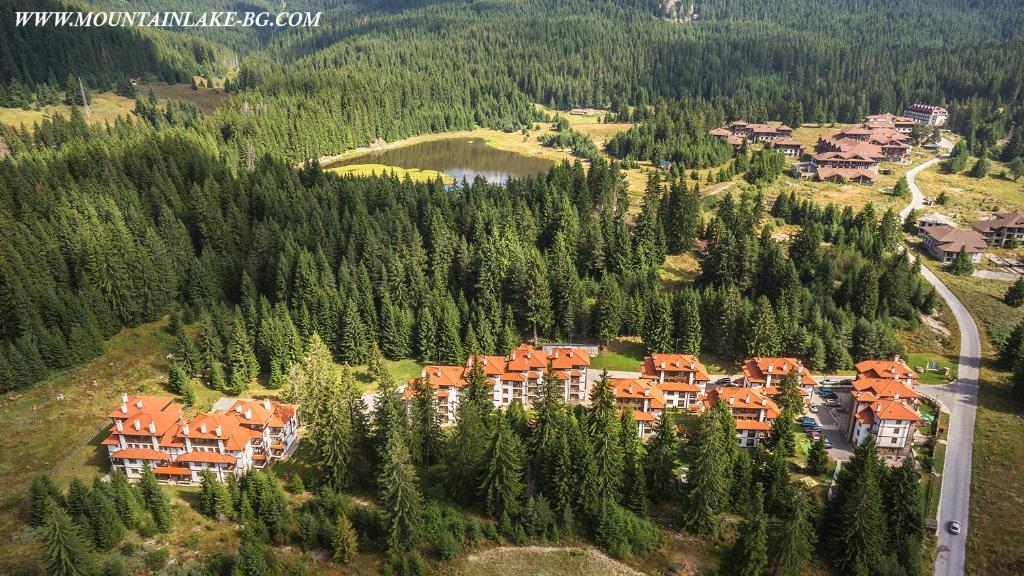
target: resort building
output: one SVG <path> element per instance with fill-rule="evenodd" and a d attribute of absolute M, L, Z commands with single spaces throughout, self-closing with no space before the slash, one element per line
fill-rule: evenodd
<path fill-rule="evenodd" d="M 880 455 L 902 457 L 912 448 L 914 427 L 921 419 L 916 410 L 920 401 L 920 396 L 913 388 L 919 381 L 918 375 L 897 356 L 892 360 L 868 360 L 856 364 L 858 375 L 852 383 L 851 396 L 851 417 L 848 424 L 847 437 L 852 444 L 858 445 L 870 435 L 875 435 Z"/>
<path fill-rule="evenodd" d="M 642 378 L 608 378 L 613 388 L 616 405 L 620 410 L 631 410 L 632 418 L 637 424 L 640 437 L 644 438 L 653 431 L 655 422 L 659 419 L 666 406 L 665 398 L 659 386 L 652 381 Z"/>
<path fill-rule="evenodd" d="M 904 112 L 904 116 L 911 118 L 921 123 L 931 126 L 944 126 L 948 120 L 949 114 L 946 108 L 919 103 L 917 103 L 907 107 Z"/>
<path fill-rule="evenodd" d="M 159 480 L 183 484 L 198 484 L 202 470 L 210 469 L 220 481 L 232 476 L 240 477 L 253 468 L 264 468 L 268 463 L 285 457 L 297 439 L 298 429 L 297 407 L 268 400 L 239 400 L 225 413 L 209 413 L 187 420 L 182 416 L 183 406 L 173 402 L 170 397 L 154 396 L 132 396 L 125 394 L 120 407 L 108 414 L 112 424 L 108 436 L 101 444 L 106 446 L 112 466 L 121 470 L 132 480 L 140 479 L 144 464 L 148 463 Z"/>
<path fill-rule="evenodd" d="M 423 380 L 435 390 L 435 404 L 442 424 L 453 424 L 461 391 L 467 384 L 474 360 L 479 363 L 491 386 L 491 397 L 495 407 L 504 408 L 517 401 L 525 408 L 530 408 L 538 398 L 541 385 L 547 371 L 560 383 L 563 401 L 569 404 L 581 403 L 587 399 L 587 373 L 591 363 L 589 350 L 585 347 L 568 346 L 550 347 L 546 350 L 533 348 L 527 344 L 522 344 L 505 356 L 471 356 L 463 366 L 428 366 L 423 369 L 420 376 L 410 380 L 403 393 L 403 400 L 412 401 L 416 384 Z"/>
<path fill-rule="evenodd" d="M 731 123 L 726 127 L 715 128 L 709 132 L 709 135 L 724 139 L 736 149 L 748 142 L 769 144 L 783 152 L 784 155 L 791 157 L 800 157 L 803 153 L 803 145 L 792 139 L 793 129 L 783 124 L 778 126 L 766 124 L 749 123 L 740 120 Z"/>
<path fill-rule="evenodd" d="M 923 238 L 927 235 L 926 229 L 935 226 L 946 225 L 944 226 L 956 227 L 956 221 L 949 217 L 939 213 L 929 213 L 919 217 L 917 221 L 917 236 Z"/>
<path fill-rule="evenodd" d="M 1003 213 L 996 213 L 993 219 L 975 221 L 972 225 L 972 229 L 976 232 L 980 233 L 991 246 L 1014 248 L 1024 242 L 1024 216 L 1018 212 L 1005 212 Z"/>
<path fill-rule="evenodd" d="M 703 394 L 709 381 L 707 369 L 696 356 L 680 354 L 654 354 L 645 358 L 641 368 L 642 377 L 655 383 L 663 394 L 666 406 L 670 408 L 694 409 L 699 406 L 699 396 Z"/>
<path fill-rule="evenodd" d="M 777 394 L 785 377 L 792 373 L 796 373 L 802 394 L 809 394 L 817 383 L 810 371 L 805 368 L 799 359 L 787 357 L 756 357 L 745 361 L 742 367 L 743 375 L 737 382 L 747 388 L 755 387 L 764 388 L 766 393 L 771 396 Z"/>
<path fill-rule="evenodd" d="M 975 230 L 966 230 L 947 225 L 935 225 L 923 229 L 923 245 L 934 258 L 944 263 L 952 262 L 962 247 L 973 263 L 978 263 L 987 245 L 985 237 Z"/>
<path fill-rule="evenodd" d="M 780 413 L 779 407 L 762 389 L 756 388 L 730 387 L 720 387 L 712 390 L 706 395 L 704 400 L 706 409 L 710 409 L 718 402 L 724 402 L 729 406 L 735 421 L 738 441 L 740 447 L 752 448 L 760 445 L 771 429 L 773 423 Z"/>

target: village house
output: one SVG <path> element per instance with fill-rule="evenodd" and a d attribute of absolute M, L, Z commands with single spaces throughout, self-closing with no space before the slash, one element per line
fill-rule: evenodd
<path fill-rule="evenodd" d="M 893 360 L 867 360 L 856 364 L 857 376 L 852 383 L 851 396 L 851 415 L 846 433 L 850 442 L 855 445 L 862 443 L 869 435 L 875 435 L 880 455 L 902 457 L 912 448 L 914 427 L 921 419 L 916 410 L 920 401 L 920 395 L 913 388 L 919 381 L 919 376 L 897 355 Z"/>
<path fill-rule="evenodd" d="M 934 258 L 944 263 L 948 263 L 953 260 L 962 247 L 973 263 L 980 262 L 982 254 L 987 245 L 985 237 L 974 230 L 966 230 L 947 225 L 937 225 L 924 228 L 923 245 Z"/>
<path fill-rule="evenodd" d="M 780 411 L 776 403 L 760 388 L 726 387 L 719 387 L 710 391 L 705 397 L 705 408 L 709 409 L 719 402 L 725 402 L 729 407 L 735 421 L 738 441 L 740 447 L 753 448 L 759 445 L 764 440 L 771 429 L 775 419 L 779 417 Z"/>
<path fill-rule="evenodd" d="M 949 115 L 948 111 L 942 107 L 929 105 L 920 103 L 916 103 L 907 107 L 904 112 L 904 116 L 911 118 L 921 123 L 931 126 L 936 126 L 940 127 L 945 125 L 948 119 Z"/>
<path fill-rule="evenodd" d="M 642 378 L 609 378 L 609 382 L 613 388 L 616 406 L 620 410 L 631 410 L 631 414 L 638 427 L 638 432 L 641 438 L 647 437 L 654 429 L 655 424 L 666 407 L 665 398 L 660 388 L 655 382 Z"/>
<path fill-rule="evenodd" d="M 689 410 L 699 408 L 699 398 L 704 392 L 709 381 L 708 371 L 696 356 L 681 354 L 656 354 L 644 358 L 644 362 L 641 366 L 642 377 L 655 383 L 662 393 L 667 408 L 679 408 Z"/>
<path fill-rule="evenodd" d="M 971 225 L 974 231 L 980 233 L 991 246 L 1014 248 L 1024 242 L 1024 215 L 1017 212 L 996 213 L 994 218 L 976 221 Z"/>
<path fill-rule="evenodd" d="M 206 413 L 187 421 L 182 415 L 183 406 L 173 402 L 171 398 L 158 396 L 123 396 L 120 407 L 108 414 L 112 424 L 107 438 L 101 442 L 107 449 L 112 466 L 123 471 L 130 480 L 141 478 L 144 463 L 149 464 L 158 480 L 193 485 L 201 481 L 200 472 L 209 469 L 221 482 L 231 476 L 240 477 L 253 468 L 262 468 L 271 461 L 283 458 L 297 439 L 298 421 L 296 406 L 268 400 L 258 401 L 238 400 L 227 413 Z"/>

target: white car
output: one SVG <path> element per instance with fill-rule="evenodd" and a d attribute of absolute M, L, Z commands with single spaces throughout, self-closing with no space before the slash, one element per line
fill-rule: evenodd
<path fill-rule="evenodd" d="M 949 523 L 949 532 L 954 535 L 959 535 L 961 531 L 961 525 L 959 521 L 954 520 Z"/>
<path fill-rule="evenodd" d="M 815 413 L 819 412 L 818 411 L 818 406 L 812 404 L 809 408 L 810 412 Z"/>

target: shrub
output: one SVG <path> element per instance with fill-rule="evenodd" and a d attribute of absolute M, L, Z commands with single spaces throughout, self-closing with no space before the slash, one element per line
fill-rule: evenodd
<path fill-rule="evenodd" d="M 160 570 L 167 562 L 169 558 L 169 551 L 165 548 L 159 548 L 147 552 L 144 562 L 147 568 L 154 572 Z"/>
<path fill-rule="evenodd" d="M 596 533 L 596 544 L 615 558 L 623 559 L 631 555 L 643 556 L 653 548 L 656 542 L 656 530 L 649 520 L 642 518 L 627 510 L 618 506 L 612 506 L 600 518 Z"/>

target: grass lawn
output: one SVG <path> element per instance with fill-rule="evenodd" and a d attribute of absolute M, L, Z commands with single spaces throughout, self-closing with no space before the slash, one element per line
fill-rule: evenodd
<path fill-rule="evenodd" d="M 433 181 L 440 177 L 445 184 L 454 183 L 454 178 L 447 174 L 434 170 L 412 168 L 408 169 L 401 167 L 370 163 L 372 164 L 354 164 L 330 168 L 326 170 L 342 175 L 366 176 L 392 174 L 401 179 L 408 177 L 417 182 Z"/>
<path fill-rule="evenodd" d="M 935 353 L 925 352 L 927 353 L 910 353 L 906 359 L 911 368 L 920 374 L 920 384 L 931 385 L 939 385 L 947 383 L 955 378 L 957 371 L 957 356 L 952 357 Z M 922 369 L 928 366 L 927 362 L 937 362 L 939 365 L 939 372 L 928 372 Z M 941 372 L 943 368 L 948 368 L 951 375 L 947 378 Z"/>
<path fill-rule="evenodd" d="M 603 349 L 596 357 L 592 358 L 591 369 L 599 371 L 606 369 L 612 371 L 625 371 L 638 372 L 643 361 L 644 353 L 642 344 L 635 338 L 621 337 L 611 341 L 610 347 Z"/>
<path fill-rule="evenodd" d="M 958 220 L 961 226 L 967 227 L 972 221 L 989 217 L 995 212 L 1024 210 L 1024 178 L 1016 182 L 997 176 L 1001 171 L 1005 170 L 1005 165 L 993 159 L 990 175 L 980 179 L 973 178 L 963 173 L 947 174 L 942 171 L 941 166 L 935 166 L 921 172 L 917 177 L 917 182 L 926 195 L 936 198 L 944 191 L 949 198 L 948 203 L 924 208 L 921 212 L 938 212 Z M 972 158 L 968 162 L 968 169 L 975 164 L 976 159 Z"/>
<path fill-rule="evenodd" d="M 689 251 L 681 254 L 671 255 L 667 255 L 663 264 L 660 270 L 659 277 L 663 287 L 671 289 L 681 287 L 694 281 L 700 273 L 700 263 L 695 252 Z"/>
<path fill-rule="evenodd" d="M 226 95 L 222 89 L 199 88 L 193 91 L 189 85 L 183 84 L 169 85 L 163 82 L 142 83 L 137 88 L 137 92 L 145 98 L 151 89 L 160 103 L 164 104 L 168 98 L 195 102 L 204 113 L 210 113 Z M 85 118 L 89 122 L 98 124 L 108 122 L 112 123 L 117 117 L 130 115 L 135 109 L 134 99 L 121 96 L 112 92 L 91 92 L 90 114 Z M 23 124 L 28 128 L 48 117 L 58 114 L 68 117 L 71 109 L 66 105 L 45 106 L 42 110 L 25 110 L 18 108 L 0 108 L 0 123 L 19 127 Z"/>

